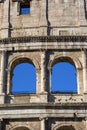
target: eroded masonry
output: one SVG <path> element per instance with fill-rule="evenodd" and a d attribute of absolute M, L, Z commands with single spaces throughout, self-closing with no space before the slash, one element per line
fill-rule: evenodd
<path fill-rule="evenodd" d="M 0 130 L 87 130 L 87 0 L 0 0 Z M 53 66 L 61 62 L 65 62 L 69 63 L 76 68 L 77 86 L 77 90 L 75 93 L 61 92 L 58 91 L 54 93 L 51 91 L 52 86 L 51 82 L 52 78 L 52 72 Z M 33 93 L 25 93 L 17 94 L 12 93 L 13 86 L 12 85 L 13 71 L 15 67 L 22 63 L 28 63 L 34 66 L 36 73 L 36 92 L 32 94 Z"/>

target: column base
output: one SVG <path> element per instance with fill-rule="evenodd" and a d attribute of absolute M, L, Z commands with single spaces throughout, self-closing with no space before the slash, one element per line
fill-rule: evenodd
<path fill-rule="evenodd" d="M 87 102 L 87 92 L 85 92 L 84 95 L 84 102 Z"/>
<path fill-rule="evenodd" d="M 46 92 L 42 92 L 40 95 L 40 102 L 43 103 L 47 103 L 48 101 L 48 93 Z"/>

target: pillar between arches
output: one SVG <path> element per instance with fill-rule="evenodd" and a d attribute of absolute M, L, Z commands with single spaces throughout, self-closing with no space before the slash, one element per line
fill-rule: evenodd
<path fill-rule="evenodd" d="M 41 58 L 41 93 L 46 93 L 46 52 L 44 51 L 42 51 Z"/>
<path fill-rule="evenodd" d="M 0 68 L 1 66 L 0 78 L 1 76 L 0 81 L 0 104 L 3 104 L 4 103 L 5 91 L 4 93 L 5 83 L 5 62 L 6 58 L 5 60 L 6 56 L 6 52 L 4 51 L 2 51 L 1 54 L 1 64 Z"/>
<path fill-rule="evenodd" d="M 40 98 L 42 103 L 47 103 L 48 101 L 48 94 L 46 90 L 46 51 L 42 51 L 41 54 L 41 89 Z"/>
<path fill-rule="evenodd" d="M 49 118 L 45 117 L 41 117 L 39 118 L 41 122 L 41 130 L 45 130 L 46 128 L 46 122 L 45 121 Z"/>
<path fill-rule="evenodd" d="M 86 55 L 87 51 L 85 48 L 83 51 L 83 76 L 84 88 L 84 101 L 87 102 L 87 59 L 86 57 L 87 53 Z"/>

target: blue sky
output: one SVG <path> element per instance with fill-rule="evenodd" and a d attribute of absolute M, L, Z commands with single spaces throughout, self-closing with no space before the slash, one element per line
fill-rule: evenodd
<path fill-rule="evenodd" d="M 14 72 L 13 70 L 14 75 L 12 80 L 13 84 L 12 88 L 13 92 L 17 92 L 21 93 L 22 92 L 26 93 L 31 92 L 32 93 L 36 92 L 36 71 L 34 66 L 30 64 L 26 63 L 22 63 L 22 64 L 17 65 L 14 70 Z"/>
<path fill-rule="evenodd" d="M 59 63 L 55 65 L 54 65 L 52 73 L 52 79 L 51 77 L 52 83 L 52 91 L 56 91 L 65 92 L 65 91 L 70 92 L 76 92 L 77 88 L 77 82 L 76 71 L 75 67 L 71 64 L 66 62 L 61 62 Z"/>
<path fill-rule="evenodd" d="M 69 63 L 65 62 L 61 62 L 59 63 L 58 63 L 53 66 L 51 80 L 51 87 L 52 87 L 51 91 L 54 92 L 76 92 L 77 88 L 77 84 L 76 71 L 75 67 Z M 14 68 L 14 72 L 13 70 L 14 75 L 12 79 L 12 92 L 15 93 L 35 93 L 36 91 L 36 71 L 34 66 L 28 63 L 22 63 L 18 65 Z"/>

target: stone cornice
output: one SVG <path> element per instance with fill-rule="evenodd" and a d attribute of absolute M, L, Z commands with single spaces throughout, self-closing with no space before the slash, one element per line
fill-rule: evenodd
<path fill-rule="evenodd" d="M 42 108 L 40 109 L 44 108 L 48 109 L 49 108 L 53 109 L 56 108 L 54 109 L 59 108 L 64 108 L 69 109 L 69 107 L 72 108 L 70 107 L 81 109 L 82 108 L 86 108 L 87 110 L 87 103 L 28 103 L 30 104 L 23 103 L 25 104 L 21 103 L 23 104 L 2 104 L 0 105 L 0 109 L 7 109 L 11 108 L 9 109 L 14 108 L 20 108 L 18 109 L 22 108 L 26 108 L 30 109 L 33 108 L 31 109 Z"/>
<path fill-rule="evenodd" d="M 0 39 L 0 44 L 4 44 L 15 43 L 22 43 L 37 42 L 87 42 L 87 36 L 85 35 L 83 36 L 35 36 L 21 37 L 14 37 L 10 38 Z"/>

